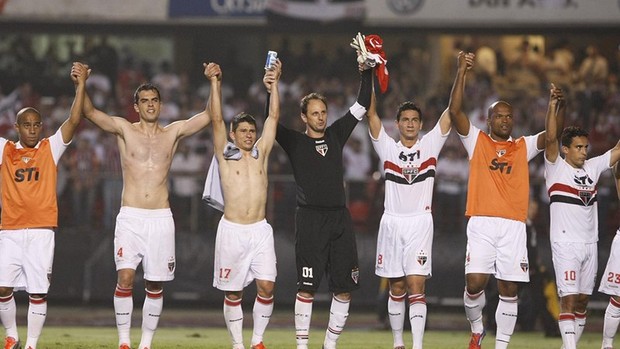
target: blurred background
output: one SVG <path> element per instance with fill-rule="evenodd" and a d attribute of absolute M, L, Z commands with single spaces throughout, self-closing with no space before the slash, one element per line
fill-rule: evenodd
<path fill-rule="evenodd" d="M 413 100 L 423 108 L 424 130 L 430 130 L 446 106 L 456 67 L 456 53 L 461 50 L 476 52 L 476 66 L 467 78 L 465 109 L 474 124 L 486 130 L 486 109 L 491 102 L 503 98 L 514 106 L 515 122 L 513 137 L 542 131 L 551 81 L 564 89 L 568 104 L 567 125 L 580 125 L 590 131 L 590 156 L 598 155 L 615 145 L 620 137 L 620 3 L 615 0 L 365 0 L 0 0 L 0 136 L 16 140 L 13 126 L 16 111 L 27 105 L 41 110 L 47 135 L 53 133 L 67 117 L 75 93 L 69 75 L 72 61 L 86 62 L 93 69 L 88 82 L 89 94 L 98 108 L 133 121 L 139 120 L 133 108 L 133 92 L 140 83 L 149 81 L 159 86 L 164 104 L 161 113 L 162 124 L 189 117 L 204 109 L 210 88 L 201 63 L 214 61 L 222 65 L 224 113 L 227 120 L 242 110 L 255 115 L 262 124 L 265 95 L 262 79 L 266 51 L 275 49 L 284 66 L 281 80 L 282 122 L 303 131 L 298 104 L 302 96 L 315 90 L 327 96 L 330 122 L 343 115 L 355 99 L 359 83 L 355 53 L 348 45 L 357 32 L 382 36 L 391 79 L 387 93 L 378 96 L 379 112 L 389 133 L 396 137 L 395 108 L 403 100 Z M 59 166 L 60 225 L 56 239 L 56 253 L 50 298 L 54 303 L 111 305 L 116 276 L 112 246 L 114 223 L 119 207 L 122 184 L 118 152 L 114 138 L 85 121 Z M 211 128 L 183 141 L 173 161 L 170 178 L 171 204 L 177 227 L 177 278 L 166 286 L 166 306 L 221 306 L 222 294 L 211 287 L 215 230 L 221 214 L 201 201 L 206 171 L 212 157 Z M 434 200 L 435 231 L 433 276 L 426 285 L 430 311 L 461 311 L 466 236 L 464 211 L 468 165 L 464 149 L 453 132 L 439 157 Z M 385 284 L 374 275 L 376 234 L 383 207 L 383 182 L 377 158 L 370 144 L 365 122 L 359 123 L 345 148 L 345 172 L 348 200 L 358 239 L 362 288 L 354 295 L 353 306 L 382 311 Z M 278 259 L 277 302 L 281 307 L 293 306 L 295 293 L 294 240 L 295 187 L 287 157 L 277 145 L 270 158 L 268 218 L 274 229 Z M 541 307 L 540 291 L 554 288 L 548 237 L 548 197 L 544 188 L 542 155 L 531 161 L 531 204 L 529 244 L 534 283 L 524 287 L 521 304 L 536 316 Z M 603 270 L 620 217 L 615 189 L 609 171 L 599 181 L 599 274 Z M 603 311 L 607 298 L 595 291 L 591 308 Z M 325 287 L 317 296 L 317 303 L 328 303 L 330 297 Z M 140 294 L 142 280 L 137 280 L 136 294 Z M 553 291 L 543 301 L 553 303 Z"/>

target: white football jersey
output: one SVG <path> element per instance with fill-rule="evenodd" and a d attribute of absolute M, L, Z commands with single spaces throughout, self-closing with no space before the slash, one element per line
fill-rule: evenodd
<path fill-rule="evenodd" d="M 597 183 L 602 172 L 610 168 L 610 150 L 602 155 L 586 160 L 582 168 L 575 168 L 568 164 L 560 155 L 554 164 L 545 159 L 545 172 L 546 186 L 550 201 L 550 238 L 552 242 L 575 242 L 590 243 L 598 241 L 598 224 Z"/>
<path fill-rule="evenodd" d="M 387 134 L 382 126 L 377 140 L 371 136 L 372 144 L 380 159 L 385 179 L 385 199 L 384 204 L 385 212 L 394 215 L 408 216 L 431 211 L 433 188 L 436 170 L 437 158 L 449 134 L 442 135 L 439 122 L 430 132 L 422 137 L 410 148 L 406 147 L 399 141 L 397 142 Z"/>

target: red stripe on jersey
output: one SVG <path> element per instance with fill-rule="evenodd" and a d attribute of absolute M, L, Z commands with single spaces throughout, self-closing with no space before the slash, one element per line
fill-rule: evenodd
<path fill-rule="evenodd" d="M 610 304 L 615 307 L 620 308 L 620 303 L 617 301 L 612 297 L 610 297 Z"/>
<path fill-rule="evenodd" d="M 5 297 L 0 297 L 0 303 L 4 303 L 9 302 L 12 298 L 13 300 L 13 294 L 12 292 L 9 296 Z"/>
<path fill-rule="evenodd" d="M 394 163 L 389 161 L 385 161 L 384 164 L 384 170 L 391 170 L 397 173 L 402 174 L 402 168 Z M 437 162 L 435 158 L 429 158 L 429 159 L 423 162 L 419 167 L 419 172 L 425 171 L 428 167 L 432 166 L 436 166 Z"/>
<path fill-rule="evenodd" d="M 579 190 L 567 185 L 559 183 L 555 183 L 550 187 L 548 191 L 548 195 L 551 195 L 552 192 L 555 191 L 563 192 L 579 196 Z M 597 186 L 596 185 L 593 192 L 597 192 Z"/>

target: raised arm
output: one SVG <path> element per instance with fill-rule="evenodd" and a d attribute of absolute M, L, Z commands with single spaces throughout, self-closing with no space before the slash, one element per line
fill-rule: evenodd
<path fill-rule="evenodd" d="M 377 112 L 377 104 L 375 91 L 373 86 L 371 94 L 371 102 L 367 114 L 369 131 L 373 139 L 378 139 L 382 125 L 381 120 Z M 373 84 L 374 86 L 374 81 Z"/>
<path fill-rule="evenodd" d="M 372 90 L 373 88 L 373 73 L 374 69 L 367 69 L 361 72 L 361 81 L 357 99 L 355 105 L 350 109 L 353 109 L 359 106 L 363 107 L 364 114 L 366 113 L 370 106 Z M 354 114 L 360 120 L 363 115 L 359 117 Z"/>
<path fill-rule="evenodd" d="M 171 124 L 170 126 L 175 127 L 179 124 L 180 128 L 178 135 L 179 139 L 195 134 L 208 126 L 211 121 L 211 116 L 209 110 L 208 102 L 205 110 L 197 114 L 186 120 L 181 120 Z M 211 81 L 211 87 L 213 87 L 213 80 L 221 79 L 221 69 L 218 64 L 210 62 L 211 63 L 203 63 L 205 77 Z M 211 99 L 212 91 L 210 97 Z"/>
<path fill-rule="evenodd" d="M 457 73 L 451 92 L 448 108 L 450 119 L 459 134 L 465 136 L 469 134 L 470 122 L 466 114 L 462 110 L 462 106 L 464 94 L 465 80 L 467 72 L 473 65 L 474 54 L 461 51 L 458 55 L 458 66 Z"/>
<path fill-rule="evenodd" d="M 83 111 L 85 118 L 89 120 L 104 131 L 118 135 L 122 135 L 122 123 L 129 124 L 129 123 L 126 119 L 119 117 L 113 117 L 95 108 L 88 94 L 88 91 L 85 91 L 84 98 Z"/>
<path fill-rule="evenodd" d="M 267 161 L 267 155 L 271 150 L 275 141 L 276 133 L 280 115 L 279 83 L 282 70 L 282 63 L 278 58 L 273 69 L 266 70 L 263 80 L 263 82 L 268 91 L 269 95 L 268 115 L 263 127 L 262 135 L 257 145 L 265 155 L 265 161 Z"/>
<path fill-rule="evenodd" d="M 71 71 L 70 75 L 75 87 L 75 97 L 70 112 L 69 116 L 61 126 L 60 128 L 64 144 L 69 143 L 73 138 L 73 137 L 81 119 L 84 101 L 85 91 L 86 90 L 85 83 L 90 71 L 86 65 L 78 62 L 74 62 Z"/>
<path fill-rule="evenodd" d="M 451 101 L 454 94 L 454 90 L 458 84 L 464 85 L 465 74 L 470 71 L 474 67 L 475 54 L 469 53 L 460 52 L 457 59 L 457 75 L 453 84 L 451 95 Z M 438 121 L 442 135 L 448 133 L 451 127 L 452 122 L 452 118 L 450 116 L 450 105 L 441 115 Z M 460 87 L 460 92 L 462 96 L 464 87 Z M 469 122 L 467 119 L 467 127 L 469 126 Z M 460 79 L 463 80 L 461 83 Z M 463 71 L 461 75 L 461 70 Z M 459 105 L 459 109 L 461 108 Z"/>
<path fill-rule="evenodd" d="M 545 152 L 545 158 L 554 164 L 559 154 L 561 130 L 563 129 L 564 115 L 564 106 L 562 89 L 557 88 L 553 83 L 551 84 L 549 101 L 545 124 L 545 133 L 544 138 L 545 142 L 544 146 Z"/>
<path fill-rule="evenodd" d="M 208 110 L 211 116 L 211 120 L 213 129 L 214 152 L 218 160 L 221 162 L 223 161 L 223 152 L 228 140 L 226 127 L 222 113 L 222 96 L 221 91 L 222 73 L 218 66 L 219 74 L 217 75 L 213 75 L 207 76 L 211 83 L 211 87 L 208 105 L 207 104 Z"/>

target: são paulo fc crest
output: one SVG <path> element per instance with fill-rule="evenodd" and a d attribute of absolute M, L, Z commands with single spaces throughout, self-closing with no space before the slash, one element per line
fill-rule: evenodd
<path fill-rule="evenodd" d="M 22 161 L 25 163 L 27 163 L 31 161 L 33 159 L 30 157 L 24 157 L 26 156 L 22 157 Z"/>
<path fill-rule="evenodd" d="M 352 280 L 356 283 L 354 284 L 358 284 L 359 276 L 359 268 L 354 268 L 355 269 L 352 269 L 351 274 Z"/>
<path fill-rule="evenodd" d="M 315 148 L 318 153 L 324 157 L 326 154 L 328 150 L 328 145 L 326 144 L 318 144 L 314 146 L 316 147 Z"/>
<path fill-rule="evenodd" d="M 421 266 L 425 265 L 428 259 L 428 258 L 427 254 L 423 251 L 421 251 L 418 255 L 416 259 L 419 265 L 420 264 Z"/>
<path fill-rule="evenodd" d="M 529 263 L 526 261 L 521 261 L 520 266 L 523 272 L 528 272 L 529 268 Z"/>
<path fill-rule="evenodd" d="M 411 184 L 419 172 L 419 167 L 404 167 L 402 170 L 402 174 L 409 184 Z"/>
<path fill-rule="evenodd" d="M 591 191 L 587 191 L 581 190 L 578 192 L 579 196 L 579 197 L 585 206 L 587 206 L 591 201 L 593 197 L 593 192 Z"/>
<path fill-rule="evenodd" d="M 172 256 L 170 256 L 168 262 L 168 268 L 170 272 L 174 272 L 175 268 L 175 258 Z"/>
<path fill-rule="evenodd" d="M 497 150 L 496 152 L 499 158 L 500 157 L 501 157 L 506 154 L 506 150 L 504 149 L 499 149 L 501 150 Z"/>

